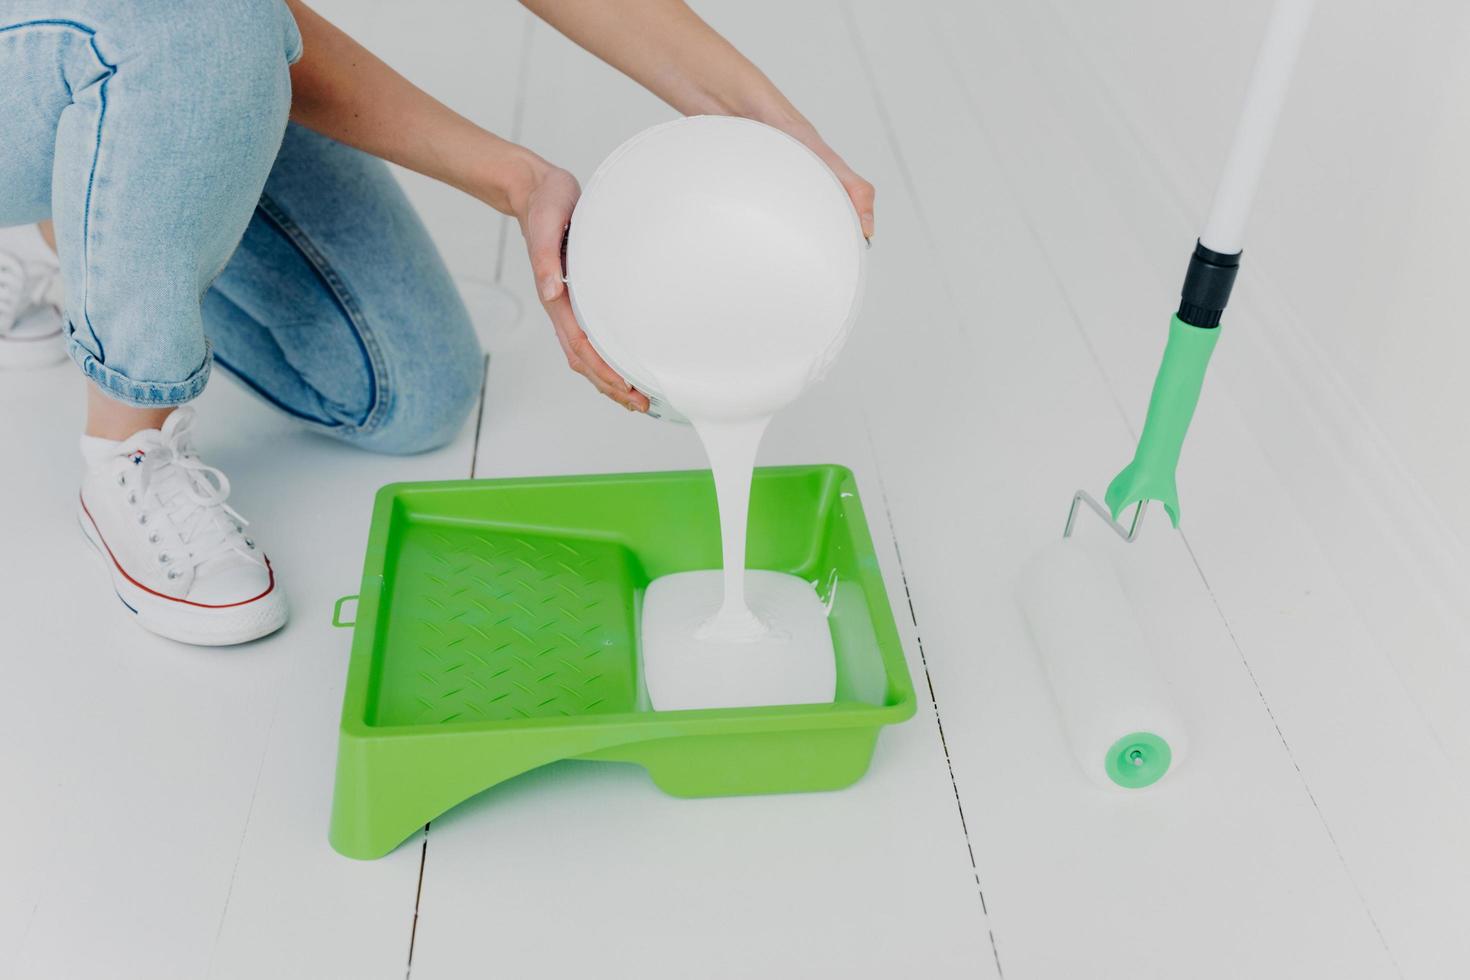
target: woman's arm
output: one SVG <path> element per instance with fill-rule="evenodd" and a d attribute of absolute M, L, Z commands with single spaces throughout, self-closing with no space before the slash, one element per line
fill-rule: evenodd
<path fill-rule="evenodd" d="M 287 0 L 303 37 L 304 56 L 292 69 L 292 120 L 332 138 L 455 187 L 517 219 L 531 255 L 541 298 L 570 367 L 610 398 L 633 411 L 645 411 L 649 403 L 599 357 L 576 322 L 561 280 L 560 245 L 566 224 L 580 192 L 575 178 L 531 151 L 485 131 L 413 85 L 370 52 L 298 0 Z"/>
<path fill-rule="evenodd" d="M 536 171 L 549 165 L 534 153 L 483 130 L 409 82 L 357 42 L 298 0 L 287 0 L 303 36 L 303 57 L 291 69 L 293 92 L 291 119 L 342 142 L 446 183 L 484 200 L 502 213 L 513 214 L 533 183 Z"/>
<path fill-rule="evenodd" d="M 580 190 L 574 177 L 529 150 L 488 133 L 423 92 L 299 0 L 286 0 L 303 35 L 304 57 L 292 68 L 293 120 L 337 140 L 454 186 L 518 220 L 530 257 L 537 290 L 570 367 L 608 397 L 634 411 L 647 411 L 648 399 L 616 374 L 597 354 L 576 321 L 562 278 L 560 247 Z M 523 0 L 527 6 L 577 43 L 645 85 L 681 112 L 740 115 L 780 128 L 808 146 L 831 167 L 850 195 L 867 237 L 873 233 L 873 187 L 850 169 L 762 73 L 678 0 Z"/>
<path fill-rule="evenodd" d="M 784 131 L 803 142 L 828 164 L 847 190 L 858 213 L 865 237 L 873 236 L 873 186 L 854 172 L 760 70 L 679 0 L 522 0 L 523 4 L 578 45 L 635 80 L 683 114 L 734 115 L 754 119 Z"/>

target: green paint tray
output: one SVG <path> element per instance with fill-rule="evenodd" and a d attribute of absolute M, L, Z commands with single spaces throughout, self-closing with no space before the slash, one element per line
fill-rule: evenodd
<path fill-rule="evenodd" d="M 854 479 L 846 468 L 828 465 L 757 469 L 751 492 L 748 566 L 796 574 L 811 582 L 827 604 L 837 663 L 835 703 L 676 711 L 651 711 L 640 681 L 638 637 L 641 598 L 650 580 L 669 573 L 720 567 L 721 553 L 714 489 L 709 471 L 533 478 L 388 485 L 377 494 L 356 615 L 354 633 L 342 714 L 330 840 L 336 851 L 353 858 L 380 858 L 436 816 L 484 789 L 541 765 L 568 758 L 637 763 L 672 796 L 691 797 L 826 790 L 851 785 L 868 769 L 880 727 L 907 719 L 915 710 L 914 692 Z"/>

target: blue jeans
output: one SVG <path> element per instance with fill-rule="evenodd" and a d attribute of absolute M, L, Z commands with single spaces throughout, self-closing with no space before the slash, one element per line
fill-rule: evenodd
<path fill-rule="evenodd" d="M 0 226 L 53 219 L 66 290 L 70 356 L 110 397 L 138 406 L 180 405 L 201 393 L 216 362 L 278 408 L 325 433 L 379 452 L 413 452 L 438 446 L 454 436 L 477 399 L 483 359 L 468 315 L 427 233 L 383 162 L 287 122 L 291 96 L 288 65 L 300 55 L 301 38 L 282 0 L 7 0 L 0 8 Z"/>

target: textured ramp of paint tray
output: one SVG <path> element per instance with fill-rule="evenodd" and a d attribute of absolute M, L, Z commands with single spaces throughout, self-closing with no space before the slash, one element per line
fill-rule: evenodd
<path fill-rule="evenodd" d="M 403 526 L 385 578 L 394 600 L 379 650 L 379 670 L 368 722 L 380 726 L 442 724 L 625 712 L 633 709 L 636 698 L 636 660 L 631 559 L 625 548 L 601 542 L 486 531 L 450 525 L 410 522 Z"/>

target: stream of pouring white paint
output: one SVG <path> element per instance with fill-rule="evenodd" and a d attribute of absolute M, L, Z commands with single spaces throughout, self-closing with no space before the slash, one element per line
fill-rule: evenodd
<path fill-rule="evenodd" d="M 641 624 L 643 674 L 652 707 L 662 710 L 824 702 L 834 700 L 836 678 L 834 649 L 823 604 L 812 583 L 791 574 L 746 568 L 750 492 L 758 446 L 774 414 L 761 385 L 743 387 L 738 401 L 751 408 L 722 417 L 711 408 L 708 392 L 734 395 L 734 388 L 664 382 L 670 403 L 688 417 L 705 447 L 715 486 L 722 545 L 722 569 L 675 573 L 652 580 L 645 595 Z M 801 393 L 817 364 L 810 355 L 802 361 L 791 351 L 777 355 L 783 365 L 795 368 L 799 363 L 807 380 L 798 383 L 794 369 L 778 400 L 784 405 Z"/>
<path fill-rule="evenodd" d="M 706 641 L 755 641 L 772 632 L 782 633 L 779 622 L 773 622 L 770 613 L 763 617 L 750 609 L 745 590 L 750 485 L 759 444 L 770 421 L 769 417 L 728 422 L 701 419 L 691 414 L 691 420 L 704 446 L 711 465 L 720 517 L 723 570 L 723 595 L 718 611 L 698 628 L 694 637 Z"/>
<path fill-rule="evenodd" d="M 751 480 L 758 447 L 770 420 L 824 374 L 847 336 L 859 305 L 865 258 L 860 228 L 846 193 L 828 168 L 797 140 L 759 123 L 723 117 L 691 117 L 646 130 L 613 152 L 590 181 L 574 216 L 567 254 L 568 279 L 577 316 L 605 360 L 648 395 L 659 413 L 689 420 L 703 443 L 713 473 L 720 519 L 723 568 L 670 574 L 652 581 L 644 597 L 641 638 L 644 678 L 652 705 L 660 710 L 831 701 L 835 695 L 835 663 L 825 608 L 812 584 L 794 575 L 745 568 Z"/>
<path fill-rule="evenodd" d="M 663 710 L 829 702 L 834 699 L 836 682 L 835 653 L 824 606 L 811 583 L 797 576 L 769 570 L 746 569 L 732 543 L 743 538 L 743 516 L 735 508 L 748 489 L 751 470 L 736 465 L 727 467 L 719 505 L 727 557 L 723 569 L 675 573 L 652 580 L 645 595 L 641 620 L 640 644 L 644 682 L 652 708 Z M 719 441 L 707 442 L 713 467 L 722 454 Z M 743 474 L 744 492 L 738 485 Z"/>

